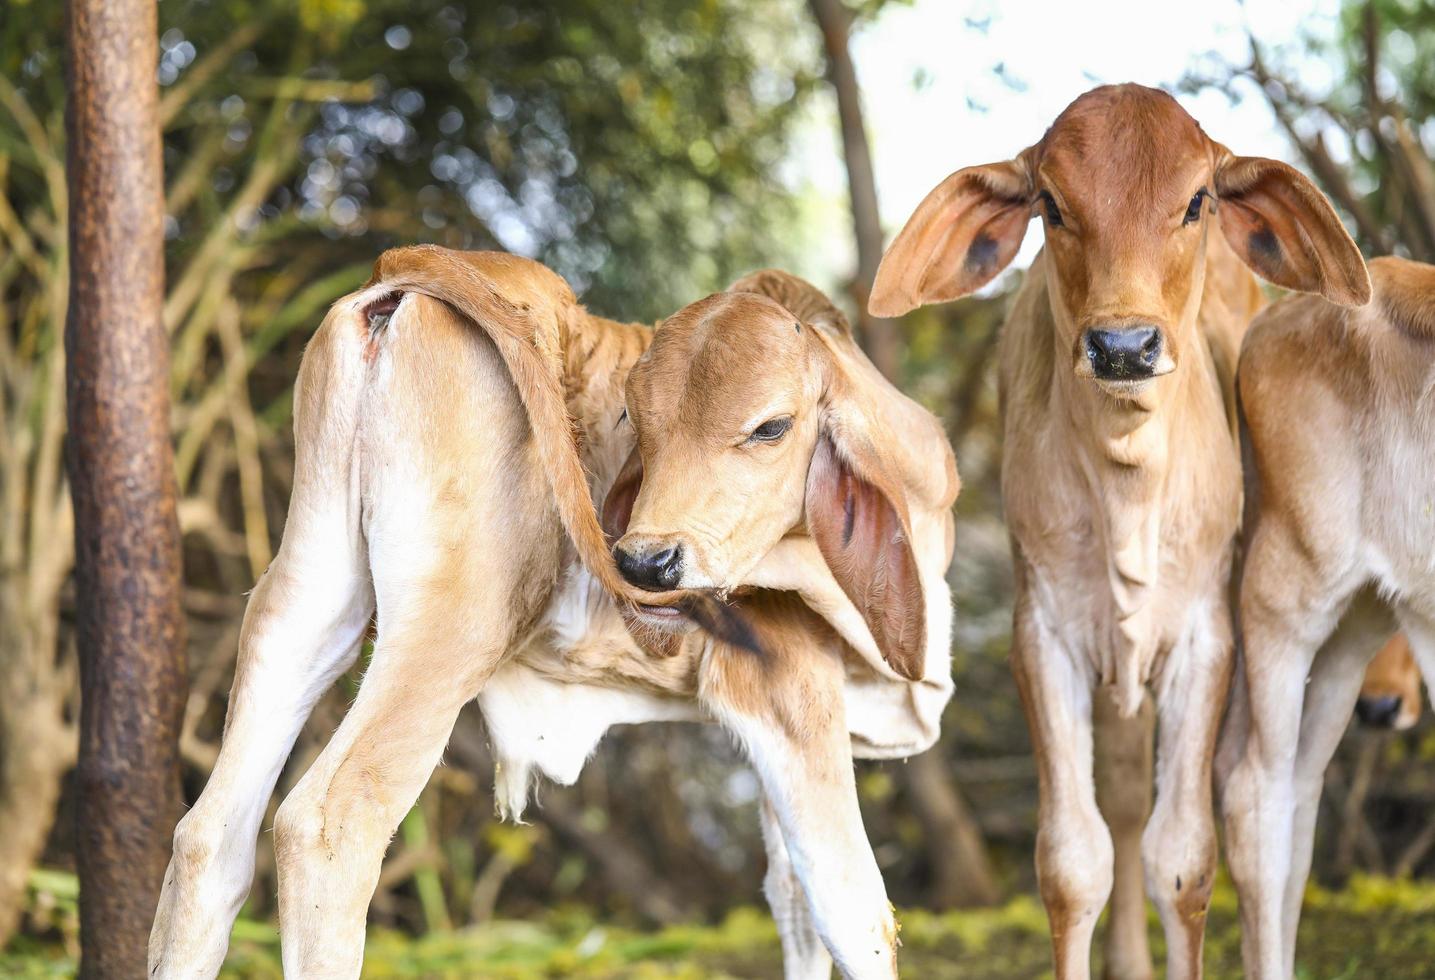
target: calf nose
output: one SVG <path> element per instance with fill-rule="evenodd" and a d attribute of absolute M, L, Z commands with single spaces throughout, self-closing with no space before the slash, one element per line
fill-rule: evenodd
<path fill-rule="evenodd" d="M 1365 727 L 1389 729 L 1393 727 L 1398 716 L 1402 703 L 1401 697 L 1395 695 L 1360 697 L 1356 705 L 1356 715 Z"/>
<path fill-rule="evenodd" d="M 681 574 L 682 550 L 680 545 L 665 546 L 658 545 L 648 548 L 639 547 L 632 552 L 620 546 L 615 546 L 613 554 L 620 573 L 629 583 L 648 591 L 668 591 L 676 588 Z"/>
<path fill-rule="evenodd" d="M 1162 336 L 1157 327 L 1140 326 L 1131 328 L 1110 329 L 1092 328 L 1085 333 L 1086 353 L 1097 379 L 1110 380 L 1138 380 L 1152 377 L 1161 354 Z"/>

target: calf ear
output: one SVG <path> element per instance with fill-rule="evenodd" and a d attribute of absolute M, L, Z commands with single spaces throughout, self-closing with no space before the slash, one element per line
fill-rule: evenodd
<path fill-rule="evenodd" d="M 609 548 L 626 532 L 643 477 L 643 468 L 640 454 L 635 446 L 620 470 L 603 503 L 601 514 L 601 523 Z M 660 632 L 646 627 L 634 616 L 632 608 L 626 603 L 619 603 L 620 613 L 631 638 L 649 655 L 667 658 L 675 656 L 682 650 L 683 638 L 677 634 Z"/>
<path fill-rule="evenodd" d="M 867 307 L 875 317 L 898 316 L 921 305 L 949 301 L 970 294 L 995 277 L 1016 256 L 1030 219 L 1033 195 L 1024 155 L 1016 160 L 965 169 L 953 173 L 927 195 L 888 248 L 880 264 Z"/>
<path fill-rule="evenodd" d="M 1326 198 L 1310 180 L 1283 162 L 1257 157 L 1229 157 L 1218 167 L 1215 177 L 1218 216 L 1223 233 L 1233 249 L 1252 270 L 1272 283 L 1299 291 L 1318 293 L 1332 302 L 1345 306 L 1361 306 L 1372 298 L 1368 271 L 1361 254 Z"/>
<path fill-rule="evenodd" d="M 643 477 L 643 467 L 640 454 L 635 446 L 620 470 L 604 500 L 601 513 L 601 525 L 610 548 L 626 532 Z"/>
<path fill-rule="evenodd" d="M 873 453 L 852 453 L 852 448 L 825 428 L 818 440 L 807 477 L 805 505 L 807 528 L 839 586 L 861 613 L 884 659 L 896 673 L 913 681 L 925 673 L 925 609 L 917 565 L 912 549 L 905 503 L 885 476 Z"/>

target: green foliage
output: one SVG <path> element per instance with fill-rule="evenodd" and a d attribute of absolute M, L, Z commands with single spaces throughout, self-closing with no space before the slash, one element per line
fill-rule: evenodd
<path fill-rule="evenodd" d="M 167 138 L 166 159 L 171 170 L 206 154 L 214 158 L 216 186 L 233 179 L 229 158 L 264 148 L 274 129 L 264 117 L 264 95 L 278 90 L 299 93 L 304 126 L 271 149 L 296 156 L 293 177 L 257 204 L 261 216 L 289 230 L 319 229 L 332 242 L 354 240 L 348 254 L 371 254 L 381 246 L 427 239 L 457 247 L 502 247 L 538 257 L 564 274 L 596 309 L 621 317 L 655 319 L 780 253 L 794 209 L 774 175 L 786 152 L 787 133 L 817 72 L 816 45 L 803 42 L 803 8 L 793 0 L 642 0 L 631 5 L 579 0 L 546 4 L 306 0 L 294 11 L 264 4 L 242 19 L 263 29 L 186 110 Z M 234 11 L 197 0 L 184 0 L 161 8 L 166 49 L 160 77 L 176 88 L 186 85 L 202 59 L 233 35 Z M 197 232 L 202 222 L 179 227 L 180 238 Z"/>
<path fill-rule="evenodd" d="M 473 929 L 435 933 L 416 939 L 387 930 L 370 931 L 364 977 L 461 978 L 481 975 L 499 980 L 563 977 L 591 980 L 715 980 L 780 977 L 780 954 L 775 927 L 765 912 L 740 907 L 714 927 L 678 925 L 652 933 L 609 927 L 577 909 L 554 913 L 541 922 L 504 921 Z M 1358 876 L 1344 892 L 1310 889 L 1301 926 L 1299 980 L 1328 980 L 1372 976 L 1426 976 L 1435 953 L 1431 914 L 1435 909 L 1435 885 Z M 905 975 L 940 980 L 957 977 L 996 980 L 1050 976 L 1046 915 L 1035 897 L 1022 895 L 1001 908 L 938 914 L 916 909 L 902 913 L 900 964 Z M 279 979 L 278 936 L 273 927 L 242 919 L 235 927 L 223 976 L 235 980 Z M 1235 897 L 1228 883 L 1219 883 L 1209 918 L 1206 960 L 1207 976 L 1219 980 L 1241 976 Z M 33 944 L 0 957 L 0 974 L 18 978 L 73 977 L 75 961 L 59 951 Z M 1155 914 L 1149 923 L 1158 964 L 1164 951 Z"/>

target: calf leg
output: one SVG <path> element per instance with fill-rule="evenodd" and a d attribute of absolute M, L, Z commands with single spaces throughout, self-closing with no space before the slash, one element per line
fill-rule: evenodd
<path fill-rule="evenodd" d="M 1355 587 L 1341 585 L 1339 577 L 1320 567 L 1296 533 L 1269 519 L 1257 528 L 1248 558 L 1241 598 L 1249 733 L 1244 753 L 1229 775 L 1222 794 L 1229 865 L 1240 898 L 1243 954 L 1247 975 L 1258 980 L 1282 980 L 1287 976 L 1283 937 L 1285 893 L 1291 870 L 1291 845 L 1295 831 L 1296 770 L 1306 683 L 1317 651 L 1335 627 Z"/>
<path fill-rule="evenodd" d="M 393 832 L 416 799 L 439 760 L 459 711 L 497 664 L 503 648 L 488 641 L 476 641 L 435 617 L 431 623 L 382 627 L 373 662 L 355 703 L 324 751 L 279 808 L 274 826 L 279 878 L 279 904 L 284 974 L 298 978 L 358 977 L 362 961 L 367 906 L 377 883 L 382 859 Z"/>
<path fill-rule="evenodd" d="M 1167 978 L 1200 978 L 1206 915 L 1214 882 L 1218 849 L 1212 802 L 1212 763 L 1232 670 L 1231 629 L 1224 614 L 1212 612 L 1168 658 L 1166 673 L 1160 680 L 1157 701 L 1159 728 L 1156 803 L 1142 842 L 1147 889 L 1160 914 L 1167 943 Z"/>
<path fill-rule="evenodd" d="M 364 422 L 366 535 L 377 609 L 378 634 L 374 654 L 355 703 L 317 760 L 280 807 L 274 824 L 283 961 L 287 977 L 355 977 L 361 966 L 367 908 L 389 839 L 437 765 L 460 708 L 480 690 L 522 631 L 530 629 L 552 590 L 560 562 L 561 531 L 516 391 L 490 341 L 433 300 L 410 295 L 376 339 L 379 349 Z"/>
<path fill-rule="evenodd" d="M 762 629 L 765 655 L 716 646 L 704 663 L 699 693 L 704 703 L 743 745 L 757 772 L 785 842 L 791 870 L 801 884 L 815 930 L 845 976 L 858 979 L 895 977 L 896 926 L 883 881 L 862 824 L 845 715 L 842 668 L 832 638 L 825 647 L 809 637 L 775 637 Z M 765 619 L 753 617 L 760 629 Z"/>
<path fill-rule="evenodd" d="M 362 963 L 366 912 L 390 838 L 436 767 L 461 707 L 478 693 L 522 630 L 529 629 L 551 586 L 558 536 L 550 514 L 511 514 L 500 525 L 481 504 L 502 502 L 500 497 L 454 495 L 464 514 L 443 514 L 441 502 L 401 501 L 394 509 L 405 513 L 401 534 L 390 533 L 392 513 L 371 524 L 379 628 L 373 658 L 355 702 L 328 745 L 280 807 L 274 823 L 283 960 L 286 975 L 294 977 L 357 977 Z M 521 483 L 524 474 L 508 473 L 508 479 Z"/>
<path fill-rule="evenodd" d="M 225 734 L 214 770 L 195 806 L 179 821 L 150 940 L 149 971 L 154 978 L 216 976 L 226 953 L 230 929 L 252 883 L 257 835 L 271 793 L 296 738 L 316 701 L 354 660 L 372 608 L 367 582 L 342 558 L 354 549 L 331 537 L 296 535 L 292 529 L 279 556 L 260 582 L 247 608 Z M 289 548 L 294 539 L 307 539 L 312 549 Z"/>
<path fill-rule="evenodd" d="M 1013 640 L 1012 666 L 1031 734 L 1038 769 L 1039 801 L 1036 865 L 1039 887 L 1049 918 L 1057 980 L 1084 980 L 1090 976 L 1090 949 L 1094 929 L 1113 885 L 1113 843 L 1096 804 L 1093 777 L 1091 681 L 1064 650 L 1042 636 L 1023 600 L 1019 600 Z"/>
<path fill-rule="evenodd" d="M 1435 614 L 1424 614 L 1406 605 L 1402 605 L 1397 611 L 1400 626 L 1409 642 L 1412 654 L 1419 668 L 1427 688 L 1431 692 L 1435 692 Z"/>
<path fill-rule="evenodd" d="M 275 559 L 256 586 L 245 613 L 222 747 L 203 794 L 178 824 L 150 939 L 149 966 L 151 978 L 216 976 L 225 955 L 231 926 L 252 883 L 257 834 L 271 793 L 298 734 L 317 700 L 354 661 L 374 607 L 359 525 L 359 500 L 351 465 L 362 362 L 360 331 L 345 333 L 332 317 L 312 340 L 296 389 L 298 450 L 294 490 L 283 541 Z"/>
<path fill-rule="evenodd" d="M 801 882 L 793 868 L 776 811 L 771 802 L 764 797 L 761 807 L 762 831 L 767 853 L 768 865 L 764 881 L 764 890 L 782 942 L 784 980 L 829 980 L 833 961 L 817 931 Z"/>
<path fill-rule="evenodd" d="M 1114 880 L 1105 939 L 1104 976 L 1111 980 L 1147 980 L 1153 975 L 1147 938 L 1146 898 L 1142 866 L 1141 841 L 1151 810 L 1152 791 L 1154 714 L 1150 699 L 1146 697 L 1134 718 L 1120 717 L 1113 688 L 1101 688 L 1094 696 L 1094 774 L 1097 805 L 1111 833 L 1114 847 Z"/>
<path fill-rule="evenodd" d="M 1312 860 L 1314 836 L 1325 771 L 1345 732 L 1357 700 L 1367 665 L 1384 640 L 1392 634 L 1394 625 L 1387 607 L 1369 594 L 1363 594 L 1341 619 L 1339 626 L 1317 654 L 1306 686 L 1295 772 L 1296 805 L 1290 844 L 1290 866 L 1282 903 L 1282 945 L 1285 958 L 1284 974 L 1293 976 L 1297 927 Z"/>

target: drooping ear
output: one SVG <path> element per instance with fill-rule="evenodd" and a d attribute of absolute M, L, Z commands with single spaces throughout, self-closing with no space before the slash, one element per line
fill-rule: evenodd
<path fill-rule="evenodd" d="M 1015 160 L 960 170 L 946 178 L 922 201 L 886 251 L 878 270 L 867 308 L 876 317 L 898 316 L 924 304 L 950 301 L 969 294 L 991 280 L 1010 263 L 1022 243 L 1031 214 L 1033 190 L 1027 167 L 1027 152 Z"/>
<path fill-rule="evenodd" d="M 852 441 L 824 427 L 808 471 L 805 502 L 807 528 L 839 586 L 861 613 L 885 661 L 900 675 L 913 681 L 924 676 L 926 635 L 925 608 L 905 504 L 876 461 L 874 451 L 857 451 Z"/>
<path fill-rule="evenodd" d="M 643 470 L 641 456 L 635 446 L 620 470 L 604 500 L 601 512 L 601 525 L 610 548 L 626 532 L 637 496 L 642 484 Z M 631 607 L 620 603 L 620 613 L 630 635 L 639 646 L 650 655 L 667 658 L 677 655 L 682 646 L 682 637 L 676 634 L 660 632 L 649 628 L 636 618 Z"/>
<path fill-rule="evenodd" d="M 1362 256 L 1328 201 L 1310 180 L 1287 164 L 1266 158 L 1229 156 L 1218 166 L 1215 177 L 1218 219 L 1229 245 L 1254 272 L 1275 284 L 1300 291 L 1317 293 L 1342 306 L 1361 306 L 1371 299 L 1370 277 Z"/>
<path fill-rule="evenodd" d="M 601 514 L 601 525 L 610 548 L 626 532 L 643 477 L 643 467 L 640 454 L 635 446 L 620 470 L 603 503 Z"/>

